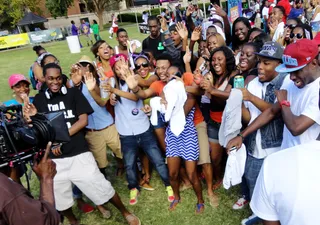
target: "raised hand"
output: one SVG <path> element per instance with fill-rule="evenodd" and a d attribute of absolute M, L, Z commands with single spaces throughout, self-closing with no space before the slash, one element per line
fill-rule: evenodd
<path fill-rule="evenodd" d="M 186 15 L 188 17 L 194 12 L 194 8 L 193 5 L 189 5 L 187 8 Z"/>
<path fill-rule="evenodd" d="M 168 30 L 167 23 L 166 19 L 162 16 L 160 20 L 161 28 L 164 32 L 165 31 Z"/>
<path fill-rule="evenodd" d="M 187 45 L 185 55 L 183 56 L 183 60 L 185 64 L 187 64 L 191 62 L 192 54 L 188 46 Z"/>
<path fill-rule="evenodd" d="M 24 103 L 23 108 L 23 115 L 25 119 L 28 123 L 32 121 L 30 117 L 35 115 L 37 114 L 37 110 L 35 106 L 31 103 L 29 101 L 29 97 L 26 95 L 22 95 L 24 96 L 21 96 L 23 100 Z"/>
<path fill-rule="evenodd" d="M 202 29 L 201 25 L 200 25 L 196 27 L 193 31 L 191 35 L 191 41 L 194 41 L 195 42 L 201 39 L 201 33 Z"/>
<path fill-rule="evenodd" d="M 123 75 L 124 79 L 128 86 L 130 90 L 133 90 L 138 87 L 138 79 L 135 75 L 133 71 L 134 70 L 128 70 L 128 73 L 125 75 Z"/>
<path fill-rule="evenodd" d="M 87 87 L 89 91 L 93 91 L 95 89 L 96 85 L 96 80 L 91 72 L 87 71 L 84 75 L 84 80 Z"/>
<path fill-rule="evenodd" d="M 180 22 L 179 21 L 176 25 L 176 29 L 181 38 L 185 40 L 186 39 L 188 38 L 188 31 L 184 24 Z"/>
<path fill-rule="evenodd" d="M 227 15 L 227 14 L 221 7 L 216 4 L 215 4 L 213 5 L 212 5 L 215 9 L 217 15 L 221 16 L 222 17 L 228 16 Z"/>

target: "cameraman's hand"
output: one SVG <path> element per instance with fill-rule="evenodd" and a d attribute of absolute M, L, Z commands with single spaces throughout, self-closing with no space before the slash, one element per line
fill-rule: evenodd
<path fill-rule="evenodd" d="M 43 157 L 39 163 L 35 160 L 34 161 L 34 165 L 32 169 L 40 179 L 41 180 L 49 179 L 53 179 L 57 172 L 56 169 L 56 165 L 52 160 L 48 158 L 49 152 L 50 152 L 52 143 L 50 141 L 47 145 L 45 152 Z"/>

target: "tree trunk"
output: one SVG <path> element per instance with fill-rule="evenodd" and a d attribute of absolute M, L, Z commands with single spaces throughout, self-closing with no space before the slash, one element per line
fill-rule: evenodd
<path fill-rule="evenodd" d="M 100 10 L 102 11 L 97 11 L 97 15 L 98 19 L 99 27 L 102 32 L 103 28 L 103 15 L 104 11 Z"/>

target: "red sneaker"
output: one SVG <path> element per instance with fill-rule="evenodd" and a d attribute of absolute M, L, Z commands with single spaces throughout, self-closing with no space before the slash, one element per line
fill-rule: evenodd
<path fill-rule="evenodd" d="M 92 206 L 86 203 L 84 204 L 80 205 L 82 206 L 77 207 L 85 214 L 93 212 L 95 208 Z"/>

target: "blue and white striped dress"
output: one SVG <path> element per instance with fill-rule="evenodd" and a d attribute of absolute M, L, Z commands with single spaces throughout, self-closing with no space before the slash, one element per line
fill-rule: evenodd
<path fill-rule="evenodd" d="M 194 119 L 194 116 L 195 108 L 192 108 L 192 109 L 189 113 L 186 118 L 186 123 L 183 131 L 178 137 L 173 134 L 170 128 L 170 125 L 167 126 L 166 133 L 165 141 L 166 145 L 166 157 L 179 157 L 187 161 L 197 161 L 199 157 L 199 147 L 197 135 L 197 131 L 195 127 L 193 119 Z"/>

